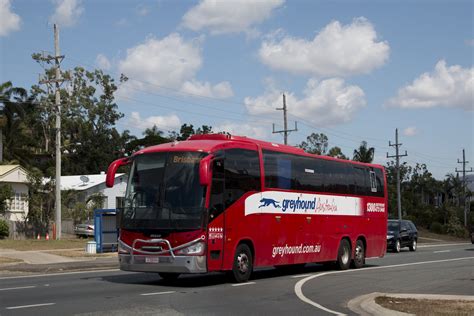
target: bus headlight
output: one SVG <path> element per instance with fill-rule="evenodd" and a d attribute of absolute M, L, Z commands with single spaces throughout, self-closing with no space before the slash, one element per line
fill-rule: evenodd
<path fill-rule="evenodd" d="M 198 242 L 194 244 L 180 250 L 176 251 L 176 254 L 181 255 L 203 255 L 205 250 L 205 243 L 203 242 Z"/>

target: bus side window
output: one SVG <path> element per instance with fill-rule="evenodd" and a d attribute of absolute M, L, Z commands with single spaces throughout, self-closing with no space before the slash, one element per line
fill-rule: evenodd
<path fill-rule="evenodd" d="M 259 157 L 257 151 L 242 149 L 227 149 L 225 153 L 224 174 L 225 172 L 225 191 L 224 202 L 225 208 L 230 206 L 247 192 L 257 191 L 261 190 Z"/>

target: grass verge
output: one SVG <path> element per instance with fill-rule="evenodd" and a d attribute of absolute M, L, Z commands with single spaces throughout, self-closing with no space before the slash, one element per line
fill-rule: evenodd
<path fill-rule="evenodd" d="M 470 316 L 474 315 L 474 301 L 450 300 L 441 300 L 419 299 L 397 298 L 386 296 L 380 296 L 375 299 L 376 303 L 388 309 L 422 316 L 440 315 L 461 316 Z"/>
<path fill-rule="evenodd" d="M 104 253 L 90 254 L 85 252 L 85 250 L 56 250 L 58 251 L 54 251 L 48 252 L 48 253 L 61 256 L 73 258 L 83 257 L 90 258 L 112 257 L 116 257 L 118 253 Z"/>
<path fill-rule="evenodd" d="M 7 249 L 11 249 L 23 251 L 32 250 L 49 250 L 62 249 L 81 248 L 85 249 L 86 244 L 89 239 L 73 239 L 51 240 L 10 240 L 6 239 L 4 240 L 0 240 L 0 248 Z"/>

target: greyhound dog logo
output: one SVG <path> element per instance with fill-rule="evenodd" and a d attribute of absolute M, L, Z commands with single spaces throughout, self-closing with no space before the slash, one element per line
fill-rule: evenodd
<path fill-rule="evenodd" d="M 258 208 L 265 207 L 272 205 L 276 208 L 280 208 L 280 206 L 276 204 L 280 202 L 277 202 L 276 200 L 268 198 L 262 198 L 260 201 L 260 203 L 263 203 Z"/>

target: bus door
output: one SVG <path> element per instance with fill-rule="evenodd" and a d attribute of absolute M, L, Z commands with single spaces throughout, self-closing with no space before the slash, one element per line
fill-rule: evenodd
<path fill-rule="evenodd" d="M 225 189 L 224 182 L 224 158 L 220 157 L 215 159 L 212 164 L 212 174 L 211 193 L 209 205 L 208 238 L 207 261 L 208 271 L 221 270 L 224 254 L 225 213 L 224 196 Z"/>

